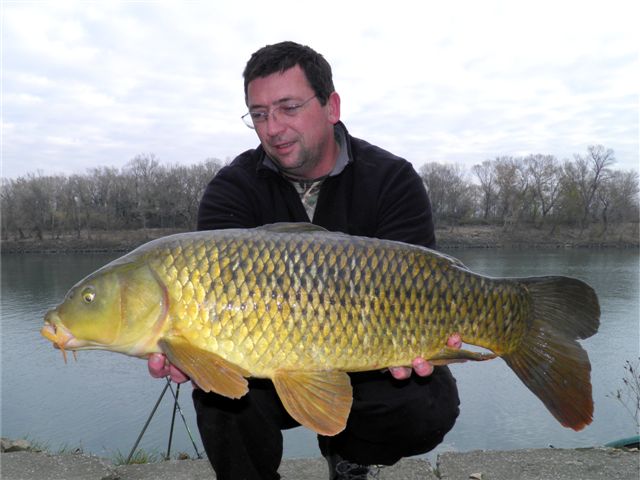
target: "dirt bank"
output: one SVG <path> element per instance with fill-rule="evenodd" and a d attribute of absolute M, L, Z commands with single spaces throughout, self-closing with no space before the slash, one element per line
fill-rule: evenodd
<path fill-rule="evenodd" d="M 639 224 L 621 225 L 609 228 L 606 232 L 602 232 L 602 227 L 596 226 L 582 231 L 576 228 L 560 227 L 553 229 L 549 227 L 538 228 L 525 226 L 515 226 L 508 228 L 497 226 L 457 226 L 446 228 L 437 228 L 436 233 L 439 247 L 443 249 L 464 248 L 607 248 L 638 248 L 640 244 Z"/>
<path fill-rule="evenodd" d="M 578 229 L 559 227 L 552 232 L 551 228 L 515 227 L 506 229 L 499 226 L 457 226 L 436 229 L 439 248 L 445 250 L 461 248 L 640 248 L 639 223 L 612 227 L 603 233 L 601 227 L 594 227 L 582 232 Z M 148 229 L 144 230 L 82 232 L 80 236 L 73 234 L 61 234 L 54 238 L 46 234 L 43 239 L 31 238 L 2 240 L 1 247 L 3 253 L 25 253 L 29 252 L 50 253 L 73 252 L 125 252 L 153 239 L 180 232 L 172 229 Z"/>

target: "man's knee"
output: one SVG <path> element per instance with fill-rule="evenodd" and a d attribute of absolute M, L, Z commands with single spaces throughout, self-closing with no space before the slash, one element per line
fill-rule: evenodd
<path fill-rule="evenodd" d="M 447 368 L 437 368 L 427 383 L 420 379 L 416 380 L 418 384 L 426 383 L 416 390 L 419 396 L 408 403 L 406 415 L 409 420 L 406 424 L 405 439 L 405 447 L 406 451 L 403 456 L 407 456 L 425 453 L 433 449 L 443 441 L 445 435 L 453 428 L 459 414 L 459 398 L 455 380 Z"/>
<path fill-rule="evenodd" d="M 408 380 L 395 381 L 386 376 L 367 378 L 363 381 L 355 381 L 356 398 L 345 431 L 330 439 L 331 448 L 343 457 L 359 463 L 393 464 L 401 458 L 427 452 L 439 444 L 454 425 L 459 413 L 459 400 L 455 380 L 447 368 L 438 368 L 431 376 L 423 378 L 415 376 Z"/>

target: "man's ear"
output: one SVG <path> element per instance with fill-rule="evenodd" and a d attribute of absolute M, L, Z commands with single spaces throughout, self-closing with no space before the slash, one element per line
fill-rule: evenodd
<path fill-rule="evenodd" d="M 333 91 L 330 95 L 326 105 L 328 109 L 328 119 L 332 124 L 336 124 L 340 119 L 340 97 L 337 92 Z"/>

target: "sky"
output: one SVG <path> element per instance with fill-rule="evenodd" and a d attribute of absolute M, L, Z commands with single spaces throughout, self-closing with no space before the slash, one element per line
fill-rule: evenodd
<path fill-rule="evenodd" d="M 640 4 L 634 0 L 572 1 L 568 0 L 350 1 L 194 1 L 2 0 L 1 114 L 2 118 L 1 176 L 15 178 L 29 174 L 85 174 L 93 167 L 123 167 L 137 155 L 153 154 L 162 164 L 197 164 L 211 157 L 226 162 L 259 142 L 239 118 L 246 112 L 241 74 L 251 53 L 265 45 L 289 39 L 312 47 L 329 61 L 342 102 L 341 118 L 352 135 L 362 138 L 411 161 L 416 169 L 428 162 L 459 164 L 466 168 L 500 156 L 553 155 L 560 160 L 586 154 L 589 145 L 600 144 L 615 151 L 616 170 L 639 170 Z"/>

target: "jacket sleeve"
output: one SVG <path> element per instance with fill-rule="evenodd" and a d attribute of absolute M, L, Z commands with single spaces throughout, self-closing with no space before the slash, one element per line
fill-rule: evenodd
<path fill-rule="evenodd" d="M 253 204 L 254 200 L 250 194 L 253 188 L 241 169 L 228 166 L 220 170 L 207 186 L 200 203 L 198 211 L 197 224 L 197 230 L 205 230 L 231 228 L 249 228 L 257 226 L 256 213 L 258 209 Z"/>
<path fill-rule="evenodd" d="M 395 164 L 393 170 L 389 172 L 380 192 L 377 216 L 377 226 L 376 237 L 400 241 L 436 249 L 436 241 L 430 201 L 424 183 L 411 164 L 405 160 L 399 159 Z"/>

